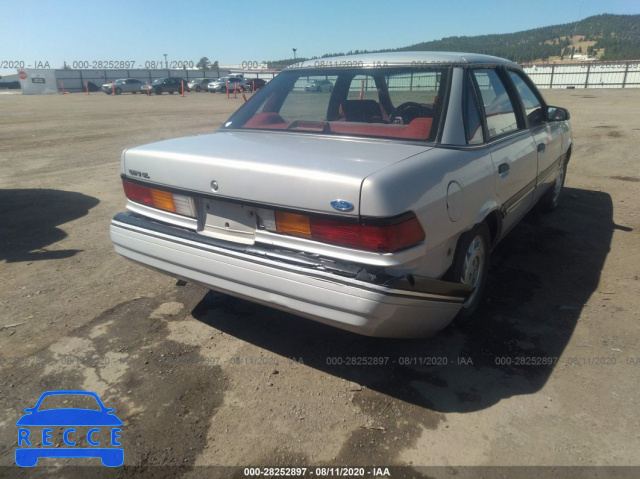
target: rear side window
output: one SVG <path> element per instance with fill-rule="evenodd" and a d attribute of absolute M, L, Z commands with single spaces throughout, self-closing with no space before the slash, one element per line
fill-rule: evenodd
<path fill-rule="evenodd" d="M 495 70 L 482 69 L 472 71 L 475 77 L 479 88 L 485 112 L 487 126 L 490 138 L 494 138 L 518 129 L 517 118 L 514 106 L 502 81 Z"/>

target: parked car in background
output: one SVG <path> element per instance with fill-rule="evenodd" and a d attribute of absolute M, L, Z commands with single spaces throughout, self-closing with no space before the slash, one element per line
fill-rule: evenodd
<path fill-rule="evenodd" d="M 199 92 L 202 90 L 207 90 L 207 85 L 213 80 L 210 78 L 198 78 L 194 79 L 190 79 L 187 84 L 188 87 L 190 91 L 194 91 Z"/>
<path fill-rule="evenodd" d="M 0 89 L 20 89 L 21 87 L 20 81 L 16 79 L 10 79 L 4 78 L 0 75 Z"/>
<path fill-rule="evenodd" d="M 256 91 L 262 88 L 267 83 L 266 80 L 259 78 L 246 78 L 245 81 L 247 90 L 251 92 Z"/>
<path fill-rule="evenodd" d="M 210 93 L 219 92 L 226 93 L 228 83 L 228 88 L 230 92 L 237 91 L 244 91 L 246 87 L 245 79 L 241 77 L 237 76 L 226 76 L 218 79 L 209 83 L 207 88 Z"/>
<path fill-rule="evenodd" d="M 324 79 L 317 79 L 315 80 L 310 80 L 308 84 L 305 87 L 305 91 L 310 92 L 329 92 L 333 91 L 333 85 L 330 80 Z"/>
<path fill-rule="evenodd" d="M 117 252 L 150 268 L 227 293 L 360 334 L 388 337 L 415 337 L 433 334 L 454 320 L 469 321 L 480 303 L 487 279 L 490 250 L 536 205 L 549 212 L 558 206 L 573 145 L 568 110 L 548 104 L 520 66 L 510 61 L 486 55 L 436 52 L 404 52 L 359 55 L 304 62 L 283 71 L 237 110 L 217 132 L 126 149 L 120 160 L 128 211 L 112 218 L 111 237 Z M 300 95 L 302 85 L 333 85 L 330 95 Z"/>
<path fill-rule="evenodd" d="M 139 80 L 131 78 L 125 79 L 117 79 L 112 82 L 104 83 L 101 90 L 107 94 L 112 94 L 114 91 L 116 95 L 120 95 L 122 93 L 132 93 L 134 94 L 140 92 L 141 86 L 145 86 L 145 83 Z"/>
<path fill-rule="evenodd" d="M 184 83 L 184 91 L 189 91 L 187 81 L 186 81 L 179 77 L 167 77 L 154 80 L 149 86 L 149 92 L 159 95 L 165 92 L 172 94 L 176 92 L 181 93 Z M 146 84 L 140 87 L 140 91 L 143 93 L 147 93 L 147 88 Z"/>

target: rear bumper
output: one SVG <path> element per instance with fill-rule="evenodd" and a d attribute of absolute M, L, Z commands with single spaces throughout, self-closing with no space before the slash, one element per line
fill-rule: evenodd
<path fill-rule="evenodd" d="M 464 294 L 454 291 L 448 292 L 447 283 L 429 280 L 434 286 L 431 290 L 411 291 L 378 285 L 267 258 L 251 253 L 251 247 L 226 243 L 208 238 L 189 231 L 160 224 L 129 213 L 122 213 L 115 216 L 111 222 L 110 233 L 116 252 L 127 258 L 170 275 L 195 282 L 218 291 L 293 313 L 322 323 L 368 336 L 391 337 L 419 337 L 431 335 L 442 329 L 455 317 L 465 299 Z"/>

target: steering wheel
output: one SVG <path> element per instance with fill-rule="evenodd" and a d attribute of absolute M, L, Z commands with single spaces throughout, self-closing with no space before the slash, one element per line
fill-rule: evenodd
<path fill-rule="evenodd" d="M 432 107 L 415 102 L 406 102 L 401 104 L 393 110 L 389 117 L 389 121 L 392 123 L 406 124 L 410 123 L 414 119 L 420 117 L 428 117 L 432 116 Z"/>

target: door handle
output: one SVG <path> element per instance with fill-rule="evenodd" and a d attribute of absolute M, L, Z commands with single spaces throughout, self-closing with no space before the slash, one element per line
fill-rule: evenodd
<path fill-rule="evenodd" d="M 499 174 L 501 174 L 508 171 L 510 168 L 509 164 L 507 163 L 501 163 L 498 168 Z"/>

